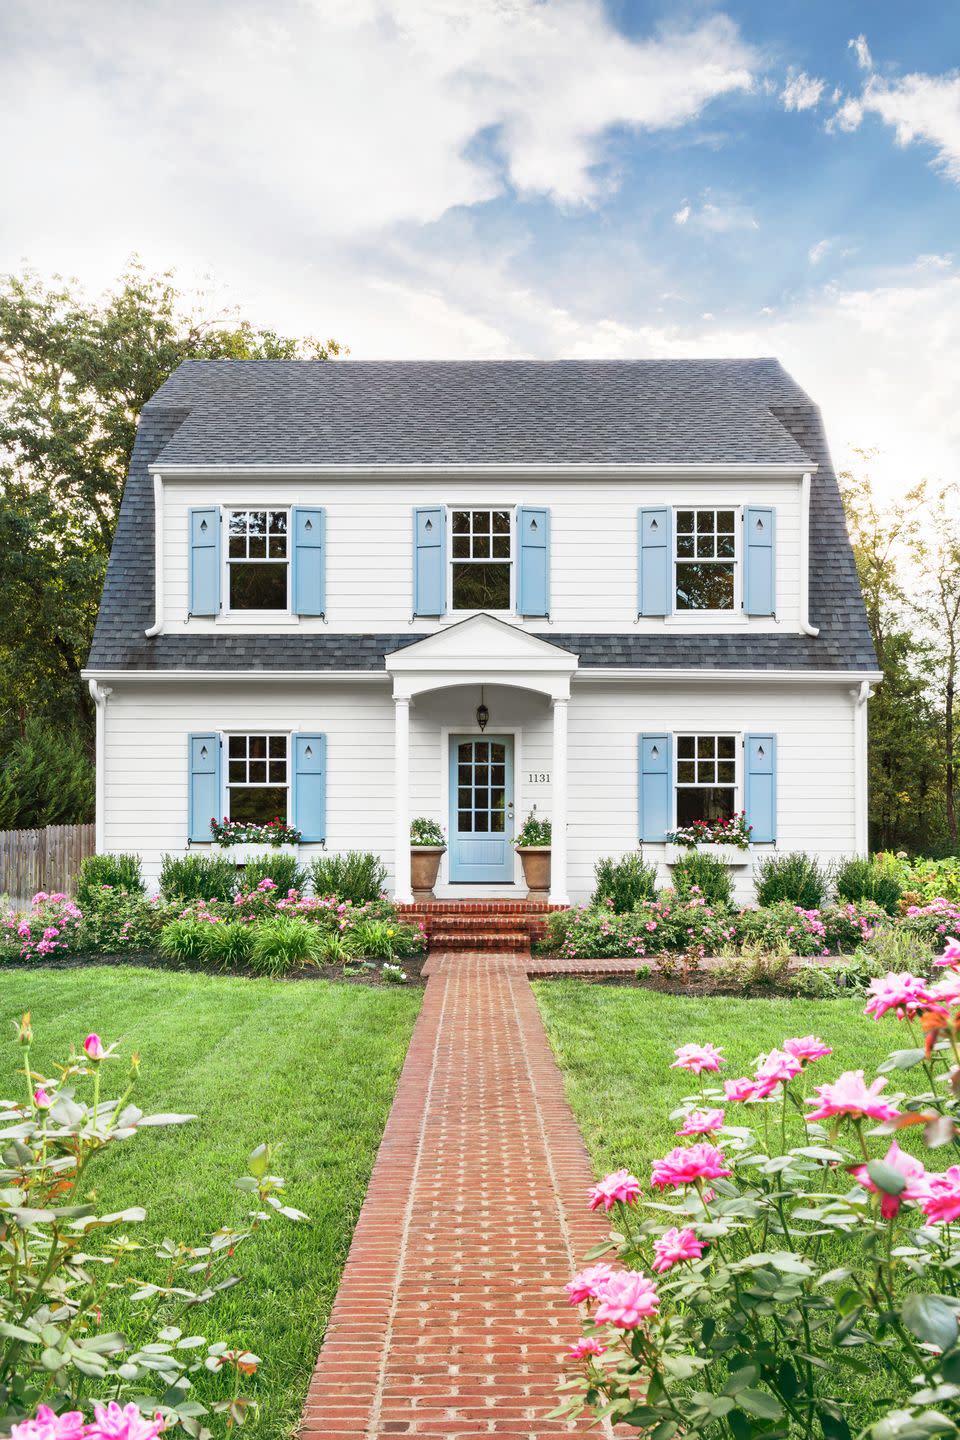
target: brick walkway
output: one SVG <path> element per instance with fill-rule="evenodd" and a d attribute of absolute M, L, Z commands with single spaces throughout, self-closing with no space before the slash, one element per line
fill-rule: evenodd
<path fill-rule="evenodd" d="M 580 1335 L 577 1313 L 567 1305 L 563 1287 L 588 1248 L 606 1236 L 606 1225 L 586 1209 L 586 1190 L 594 1179 L 583 1141 L 568 1105 L 528 979 L 529 955 L 433 954 L 426 969 L 430 979 L 308 1396 L 302 1440 L 378 1440 L 382 1437 L 510 1437 L 514 1440 L 599 1432 L 585 1420 L 574 1427 L 543 1418 L 554 1407 L 564 1348 Z M 566 963 L 563 970 L 590 972 Z"/>

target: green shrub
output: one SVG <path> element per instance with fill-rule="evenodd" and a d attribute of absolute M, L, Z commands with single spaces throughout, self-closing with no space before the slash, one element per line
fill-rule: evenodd
<path fill-rule="evenodd" d="M 199 899 L 231 901 L 238 888 L 237 866 L 226 858 L 199 854 L 176 856 L 165 854 L 162 858 L 159 887 L 166 898 L 187 902 Z"/>
<path fill-rule="evenodd" d="M 824 927 L 824 948 L 829 954 L 850 953 L 856 950 L 874 935 L 877 929 L 889 923 L 889 915 L 873 901 L 864 901 L 859 904 L 835 904 L 824 907 L 820 917 Z"/>
<path fill-rule="evenodd" d="M 256 924 L 249 959 L 250 967 L 261 975 L 279 976 L 303 965 L 316 961 L 318 949 L 318 931 L 308 922 L 284 916 L 276 916 Z"/>
<path fill-rule="evenodd" d="M 389 960 L 393 959 L 397 952 L 398 926 L 387 921 L 375 919 L 362 919 L 349 930 L 349 944 L 353 955 L 368 958 L 381 958 Z"/>
<path fill-rule="evenodd" d="M 855 903 L 864 900 L 873 901 L 889 914 L 896 914 L 904 886 L 896 864 L 885 857 L 852 857 L 839 867 L 836 877 L 836 891 L 839 900 Z"/>
<path fill-rule="evenodd" d="M 386 877 L 386 869 L 380 857 L 368 852 L 351 851 L 340 855 L 319 856 L 312 862 L 310 874 L 315 896 L 333 896 L 359 906 L 382 898 Z"/>
<path fill-rule="evenodd" d="M 686 900 L 697 890 L 709 905 L 729 906 L 732 893 L 732 883 L 728 867 L 716 856 L 692 850 L 672 867 L 673 885 L 678 897 Z"/>
<path fill-rule="evenodd" d="M 657 872 L 655 864 L 645 864 L 641 852 L 631 852 L 616 860 L 606 856 L 595 863 L 596 888 L 590 902 L 594 906 L 606 905 L 618 914 L 628 912 L 644 901 L 655 899 Z"/>
<path fill-rule="evenodd" d="M 813 907 L 804 909 L 785 900 L 774 905 L 757 909 L 745 909 L 735 919 L 736 942 L 743 952 L 756 950 L 779 951 L 802 956 L 821 954 L 825 947 L 825 927 L 819 912 Z"/>
<path fill-rule="evenodd" d="M 331 965 L 345 965 L 353 956 L 354 952 L 346 937 L 338 931 L 320 932 L 317 937 L 315 957 L 319 963 Z"/>
<path fill-rule="evenodd" d="M 98 854 L 85 858 L 81 863 L 78 873 L 76 887 L 77 903 L 84 909 L 89 902 L 91 892 L 107 886 L 126 891 L 132 894 L 145 892 L 145 885 L 142 875 L 140 855 L 135 854 Z"/>
<path fill-rule="evenodd" d="M 801 852 L 765 856 L 758 861 L 754 873 L 758 905 L 765 907 L 785 901 L 806 910 L 819 909 L 825 897 L 829 880 L 828 872 L 814 857 Z"/>
<path fill-rule="evenodd" d="M 2 736 L 4 761 L 0 773 L 0 829 L 32 828 L 55 824 L 76 824 L 93 822 L 95 810 L 94 766 L 87 736 L 78 728 L 53 726 L 48 720 L 33 716 L 26 720 L 22 733 Z"/>
<path fill-rule="evenodd" d="M 142 893 L 132 893 L 108 884 L 97 888 L 89 887 L 82 908 L 83 918 L 80 927 L 78 949 L 86 953 L 114 954 L 126 951 L 150 949 L 155 946 L 164 925 L 173 918 L 169 906 L 147 900 Z"/>
<path fill-rule="evenodd" d="M 160 934 L 159 945 L 160 954 L 165 958 L 183 963 L 200 963 L 206 958 L 207 948 L 207 931 L 215 926 L 191 916 L 174 920 L 165 925 Z"/>
<path fill-rule="evenodd" d="M 885 854 L 877 858 L 889 865 L 895 867 L 903 882 L 905 894 L 912 894 L 922 905 L 939 898 L 960 902 L 960 856 L 952 855 L 937 859 L 918 857 L 911 861 L 904 857 Z"/>
<path fill-rule="evenodd" d="M 279 853 L 274 855 L 266 855 L 246 862 L 242 870 L 242 879 L 238 876 L 238 885 L 246 892 L 254 891 L 263 879 L 269 879 L 273 881 L 280 895 L 285 897 L 291 889 L 302 891 L 307 883 L 307 872 L 298 865 L 296 857 Z"/>
<path fill-rule="evenodd" d="M 203 959 L 223 970 L 233 970 L 246 966 L 250 959 L 255 933 L 255 927 L 238 920 L 234 920 L 216 924 L 206 924 L 203 939 Z"/>

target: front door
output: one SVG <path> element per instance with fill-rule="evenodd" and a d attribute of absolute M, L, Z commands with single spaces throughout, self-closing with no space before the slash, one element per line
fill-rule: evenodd
<path fill-rule="evenodd" d="M 451 882 L 492 883 L 512 883 L 514 876 L 513 737 L 455 736 L 450 739 L 450 817 L 449 878 Z"/>

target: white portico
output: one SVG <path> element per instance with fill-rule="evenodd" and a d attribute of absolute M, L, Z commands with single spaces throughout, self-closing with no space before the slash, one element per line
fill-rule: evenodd
<path fill-rule="evenodd" d="M 494 617 L 482 613 L 386 656 L 385 667 L 392 680 L 395 723 L 395 896 L 399 902 L 411 901 L 409 829 L 413 813 L 428 813 L 462 842 L 462 865 L 458 871 L 457 846 L 452 842 L 443 879 L 447 894 L 520 894 L 512 854 L 513 838 L 525 812 L 535 808 L 552 822 L 552 861 L 551 904 L 568 904 L 568 709 L 572 676 L 578 667 L 578 656 Z M 475 714 L 482 698 L 491 712 L 483 732 Z M 483 884 L 483 863 L 489 863 L 491 879 L 482 890 L 467 887 Z M 544 738 L 549 723 L 549 748 L 544 755 Z M 545 776 L 546 790 L 537 783 Z"/>

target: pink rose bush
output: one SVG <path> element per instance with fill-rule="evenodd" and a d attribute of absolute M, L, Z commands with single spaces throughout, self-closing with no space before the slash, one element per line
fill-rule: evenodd
<path fill-rule="evenodd" d="M 19 1023 L 20 1099 L 0 1101 L 0 1137 L 4 1169 L 0 1200 L 0 1431 L 14 1440 L 150 1440 L 170 1430 L 209 1440 L 211 1416 L 223 1419 L 217 1435 L 242 1423 L 256 1403 L 241 1391 L 242 1378 L 256 1372 L 258 1357 L 196 1333 L 201 1307 L 240 1278 L 230 1272 L 238 1253 L 264 1224 L 279 1216 L 294 1222 L 308 1218 L 284 1201 L 284 1181 L 274 1173 L 272 1148 L 262 1144 L 248 1157 L 248 1173 L 235 1182 L 243 1198 L 241 1214 L 195 1243 L 133 1241 L 147 1211 L 137 1204 L 115 1213 L 98 1213 L 97 1172 L 101 1153 L 156 1127 L 176 1127 L 196 1118 L 188 1114 L 146 1114 L 132 1101 L 140 1060 L 121 1060 L 117 1045 L 93 1029 L 79 1037 L 71 1054 L 55 1067 L 56 1077 L 37 1073 L 32 1062 L 33 1027 L 28 1013 Z M 223 1374 L 225 1395 L 202 1403 L 191 1390 L 194 1376 Z M 115 1332 L 106 1318 L 117 1305 L 113 1292 L 123 1288 L 127 1298 L 123 1335 Z M 129 1254 L 135 1250 L 135 1282 L 131 1287 Z"/>
<path fill-rule="evenodd" d="M 960 937 L 945 944 L 938 980 L 897 972 L 873 983 L 864 1014 L 890 1027 L 902 1027 L 903 1041 L 873 1076 L 861 1069 L 825 1071 L 833 1050 L 816 1035 L 792 1036 L 753 1062 L 753 1074 L 720 1080 L 720 1050 L 708 1044 L 681 1044 L 672 1065 L 696 1078 L 676 1115 L 678 1145 L 652 1162 L 648 1192 L 612 1205 L 610 1240 L 591 1251 L 592 1264 L 567 1285 L 567 1300 L 581 1310 L 585 1343 L 574 1348 L 556 1419 L 592 1414 L 649 1436 L 755 1440 L 921 1440 L 960 1436 L 960 1003 Z"/>
<path fill-rule="evenodd" d="M 68 953 L 77 947 L 82 917 L 80 908 L 62 892 L 39 892 L 33 896 L 29 912 L 9 913 L 0 922 L 6 948 L 11 948 L 23 961 L 40 960 Z"/>

